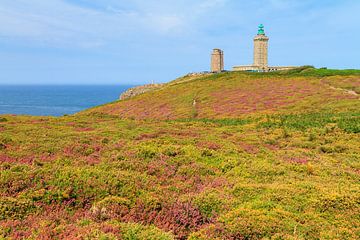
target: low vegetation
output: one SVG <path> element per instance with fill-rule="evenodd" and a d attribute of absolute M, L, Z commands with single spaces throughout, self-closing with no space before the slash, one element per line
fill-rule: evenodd
<path fill-rule="evenodd" d="M 360 239 L 360 113 L 359 97 L 343 90 L 360 82 L 357 72 L 333 75 L 306 67 L 303 71 L 319 71 L 317 76 L 297 76 L 292 83 L 294 75 L 306 73 L 285 73 L 257 74 L 229 73 L 209 76 L 181 83 L 127 100 L 91 109 L 73 116 L 58 117 L 2 116 L 0 122 L 0 239 L 189 239 L 193 240 L 220 239 Z M 150 99 L 151 93 L 156 102 L 167 101 L 172 96 L 169 118 L 164 118 L 164 107 L 156 105 L 144 116 L 133 108 Z M 290 89 L 293 94 L 272 105 L 257 99 L 259 107 L 246 113 L 242 110 L 253 103 L 244 101 L 258 95 L 280 97 Z M 194 89 L 198 103 L 196 116 L 191 114 Z M 222 100 L 217 94 L 220 85 L 230 94 Z M 342 79 L 342 75 L 355 81 L 333 82 L 335 78 Z M 337 89 L 314 89 L 329 85 Z M 212 104 L 222 101 L 217 111 Z M 258 93 L 251 90 L 257 85 L 260 89 Z M 191 101 L 189 113 L 186 106 Z M 234 101 L 232 108 L 227 101 Z M 263 93 L 271 90 L 269 95 Z"/>
<path fill-rule="evenodd" d="M 281 72 L 261 73 L 227 72 L 213 75 L 183 77 L 168 84 L 157 90 L 145 93 L 123 101 L 119 101 L 85 111 L 83 114 L 107 114 L 132 119 L 156 119 L 167 120 L 195 118 L 219 119 L 224 118 L 242 118 L 250 115 L 279 113 L 286 114 L 292 114 L 325 111 L 333 112 L 354 111 L 358 110 L 358 98 L 360 70 L 340 70 L 316 69 L 309 67 L 305 67 Z"/>

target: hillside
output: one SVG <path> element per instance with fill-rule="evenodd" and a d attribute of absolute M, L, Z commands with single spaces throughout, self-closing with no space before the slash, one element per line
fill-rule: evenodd
<path fill-rule="evenodd" d="M 212 75 L 185 77 L 166 84 L 162 88 L 122 101 L 116 102 L 87 111 L 86 113 L 101 113 L 119 116 L 123 118 L 146 119 L 146 118 L 155 119 L 204 118 L 236 118 L 244 116 L 262 114 L 310 112 L 323 111 L 342 111 L 358 109 L 359 103 L 360 84 L 359 80 L 360 71 L 341 71 L 322 69 L 301 68 L 291 71 L 267 73 L 254 73 L 230 72 Z"/>
<path fill-rule="evenodd" d="M 0 239 L 98 239 L 153 240 L 188 239 L 193 240 L 230 239 L 360 239 L 360 98 L 360 70 L 344 71 L 303 68 L 287 72 L 261 73 L 224 73 L 212 75 L 183 77 L 152 91 L 124 100 L 93 108 L 71 116 L 56 117 L 40 117 L 0 115 Z"/>

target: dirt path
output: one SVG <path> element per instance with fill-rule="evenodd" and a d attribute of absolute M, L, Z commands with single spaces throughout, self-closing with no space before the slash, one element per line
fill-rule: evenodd
<path fill-rule="evenodd" d="M 356 92 L 352 90 L 350 90 L 343 88 L 335 87 L 330 84 L 324 80 L 327 80 L 325 79 L 321 79 L 321 83 L 333 90 L 345 92 L 347 94 L 355 96 L 359 96 L 360 95 Z"/>
<path fill-rule="evenodd" d="M 337 88 L 330 85 L 328 85 L 330 89 L 341 91 L 342 91 L 348 94 L 352 95 L 359 96 L 359 94 L 352 90 L 349 90 L 341 88 Z"/>

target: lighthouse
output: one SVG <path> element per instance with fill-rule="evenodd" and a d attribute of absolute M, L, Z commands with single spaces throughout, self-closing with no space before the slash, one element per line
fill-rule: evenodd
<path fill-rule="evenodd" d="M 258 28 L 258 34 L 255 36 L 254 41 L 254 63 L 253 65 L 264 71 L 267 71 L 268 67 L 268 44 L 269 38 L 265 35 L 264 26 L 263 24 L 260 24 Z"/>
<path fill-rule="evenodd" d="M 220 49 L 214 49 L 211 55 L 211 72 L 216 72 L 218 73 L 223 71 L 224 69 L 224 52 Z"/>

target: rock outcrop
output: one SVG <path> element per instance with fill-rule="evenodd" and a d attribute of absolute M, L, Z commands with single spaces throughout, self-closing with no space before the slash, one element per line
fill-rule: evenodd
<path fill-rule="evenodd" d="M 133 97 L 144 93 L 147 92 L 161 88 L 164 84 L 146 84 L 148 85 L 144 85 L 131 88 L 126 91 L 120 95 L 120 100 L 123 100 L 128 99 Z"/>

